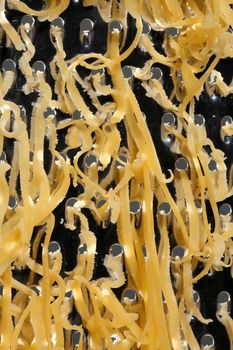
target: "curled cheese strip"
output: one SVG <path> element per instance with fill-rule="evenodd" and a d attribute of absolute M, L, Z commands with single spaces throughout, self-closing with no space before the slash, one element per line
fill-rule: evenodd
<path fill-rule="evenodd" d="M 166 218 L 163 218 L 161 225 L 161 245 L 163 241 L 163 251 L 161 257 L 160 264 L 160 268 L 161 272 L 167 278 L 162 279 L 162 287 L 163 293 L 168 310 L 168 315 L 167 315 L 169 327 L 169 333 L 172 340 L 172 344 L 174 349 L 182 349 L 181 336 L 179 321 L 179 315 L 178 308 L 175 296 L 173 291 L 170 274 L 169 257 L 169 249 L 170 251 L 169 243 Z"/>
<path fill-rule="evenodd" d="M 223 309 L 216 313 L 216 316 L 219 321 L 225 326 L 230 342 L 230 350 L 232 350 L 233 348 L 232 338 L 233 336 L 233 321 L 228 312 L 223 307 Z"/>
<path fill-rule="evenodd" d="M 17 32 L 7 19 L 5 15 L 5 0 L 2 0 L 0 4 L 0 24 L 16 48 L 18 51 L 24 50 L 24 45 L 18 33 Z"/>
<path fill-rule="evenodd" d="M 189 318 L 185 311 L 184 301 L 183 298 L 180 300 L 179 309 L 179 315 L 185 339 L 187 339 L 187 343 L 189 344 L 190 349 L 195 350 L 200 350 L 200 347 L 192 331 L 191 327 L 189 323 Z"/>
<path fill-rule="evenodd" d="M 23 91 L 24 91 L 26 95 L 33 91 L 33 84 L 32 69 L 29 63 L 35 54 L 35 49 L 28 35 L 27 34 L 23 25 L 22 26 L 21 24 L 20 29 L 21 36 L 24 42 L 25 42 L 26 48 L 25 52 L 23 53 L 19 60 L 19 66 L 22 72 L 26 79 L 26 83 L 23 87 Z"/>
<path fill-rule="evenodd" d="M 68 0 L 62 0 L 58 1 L 54 0 L 51 1 L 47 1 L 47 5 L 45 9 L 38 11 L 33 9 L 28 6 L 23 2 L 19 0 L 7 0 L 8 6 L 13 9 L 15 9 L 29 15 L 37 16 L 41 20 L 47 20 L 51 21 L 58 17 L 61 13 L 65 11 L 68 6 L 70 1 Z"/>

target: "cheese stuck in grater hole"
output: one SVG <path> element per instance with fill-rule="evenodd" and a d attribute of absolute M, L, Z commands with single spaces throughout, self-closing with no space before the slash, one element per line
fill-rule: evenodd
<path fill-rule="evenodd" d="M 30 7 L 31 1 L 8 0 L 0 4 L 0 53 L 1 57 L 0 122 L 0 204 L 0 348 L 10 350 L 76 349 L 163 350 L 233 349 L 233 326 L 231 305 L 233 269 L 232 174 L 232 117 L 231 113 L 233 85 L 232 73 L 233 41 L 231 25 L 233 21 L 231 1 L 128 0 L 114 1 L 87 0 L 81 1 L 58 0 L 44 1 Z"/>

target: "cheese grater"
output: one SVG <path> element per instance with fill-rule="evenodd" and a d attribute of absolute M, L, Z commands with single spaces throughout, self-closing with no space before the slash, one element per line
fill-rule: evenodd
<path fill-rule="evenodd" d="M 91 53 L 106 54 L 109 31 L 122 31 L 121 21 L 106 23 L 101 17 L 97 8 L 93 6 L 84 6 L 81 0 L 71 0 L 67 9 L 52 21 L 39 21 L 36 17 L 6 7 L 6 17 L 17 31 L 22 22 L 30 27 L 29 35 L 35 48 L 35 53 L 30 63 L 34 71 L 45 72 L 47 83 L 51 86 L 55 99 L 54 86 L 50 63 L 55 55 L 55 49 L 51 43 L 50 30 L 52 26 L 62 28 L 64 51 L 68 61 L 76 56 Z M 142 111 L 151 135 L 164 175 L 169 176 L 169 169 L 184 170 L 187 164 L 178 161 L 180 155 L 172 150 L 174 135 L 164 133 L 164 125 L 176 126 L 176 119 L 172 113 L 167 112 L 154 100 L 146 95 L 140 79 L 134 73 L 137 68 L 143 68 L 150 57 L 142 45 L 138 45 L 133 51 L 121 64 L 124 76 L 128 81 Z M 199 322 L 194 316 L 190 323 L 201 349 L 222 350 L 231 349 L 229 338 L 225 328 L 216 317 L 216 309 L 223 303 L 228 304 L 228 312 L 232 316 L 231 300 L 233 296 L 233 282 L 230 269 L 226 267 L 220 271 L 210 270 L 194 287 L 194 296 L 196 304 L 205 318 L 210 318 L 214 321 L 207 325 Z M 204 89 L 195 105 L 195 124 L 205 127 L 207 135 L 211 140 L 216 148 L 225 153 L 228 179 L 231 182 L 232 150 L 232 136 L 224 136 L 222 132 L 224 125 L 232 124 L 232 113 L 233 101 L 232 94 L 222 97 L 217 91 L 210 95 Z M 85 244 L 80 241 L 80 224 L 77 220 L 75 231 L 64 226 L 66 208 L 74 205 L 76 197 L 84 191 L 81 184 L 75 187 L 71 183 L 65 197 L 53 211 L 56 218 L 48 253 L 61 252 L 63 260 L 60 274 L 63 278 L 77 266 L 77 252 L 84 254 L 86 250 Z M 13 44 L 2 34 L 0 50 L 2 71 L 15 71 L 15 79 L 5 98 L 20 106 L 22 118 L 25 118 L 28 130 L 30 132 L 30 117 L 33 105 L 39 96 L 34 91 L 26 95 L 23 90 L 25 78 L 19 68 L 18 63 L 22 53 L 16 50 Z M 109 273 L 103 262 L 106 255 L 111 251 L 113 256 L 122 256 L 124 247 L 119 244 L 116 225 L 110 221 L 110 213 L 106 212 L 104 220 L 100 224 L 89 208 L 81 210 L 87 218 L 90 229 L 96 237 L 97 250 L 92 279 L 109 278 Z M 147 22 L 143 22 L 143 34 L 150 36 L 155 49 L 161 54 L 165 54 L 163 43 L 166 35 L 174 37 L 180 34 L 178 28 L 169 28 L 165 30 L 154 30 Z M 161 64 L 155 64 L 152 70 L 152 78 L 161 82 L 168 96 L 172 93 L 172 81 L 169 68 Z M 215 68 L 222 76 L 227 85 L 231 84 L 233 63 L 232 58 L 225 58 L 220 60 Z M 122 303 L 135 303 L 137 299 L 136 291 L 127 288 L 127 277 L 125 283 L 113 292 Z M 155 229 L 155 241 L 158 249 L 160 240 L 159 226 L 156 219 L 159 213 L 170 215 L 170 206 L 162 206 L 155 200 L 154 207 Z M 128 28 L 123 51 L 129 47 L 133 40 L 137 31 L 134 18 L 128 14 L 126 19 Z M 25 267 L 13 269 L 13 277 L 27 286 L 30 276 L 30 268 Z M 4 145 L 2 156 L 10 165 L 13 160 L 14 143 L 12 139 L 6 139 Z M 139 227 L 142 209 L 139 202 L 130 202 L 130 212 L 135 218 L 135 225 Z M 217 204 L 221 215 L 231 215 L 232 196 Z M 62 128 L 58 133 L 57 151 L 62 154 L 66 146 L 66 132 Z M 44 149 L 44 168 L 48 172 L 52 162 L 48 142 L 45 138 Z M 74 305 L 69 315 L 69 323 L 82 325 L 82 319 Z M 64 349 L 74 349 L 80 347 L 80 332 L 73 332 L 71 341 Z M 51 109 L 48 114 L 54 114 L 57 121 L 65 120 L 69 115 L 58 109 Z M 45 5 L 43 1 L 24 0 L 26 4 L 36 10 L 41 10 Z M 98 163 L 98 159 L 87 156 L 80 160 L 80 166 L 89 167 L 94 163 Z M 118 126 L 122 140 L 121 147 L 127 147 L 126 130 L 121 121 Z M 80 89 L 81 96 L 94 114 L 97 110 L 92 106 L 87 92 Z M 210 225 L 214 226 L 214 218 L 209 201 L 206 199 L 206 208 Z M 84 324 L 83 348 L 91 349 L 88 339 L 88 328 Z M 40 275 L 35 274 L 31 284 L 38 295 Z M 84 67 L 78 67 L 78 73 L 84 80 L 91 73 Z M 104 84 L 111 84 L 110 76 L 103 71 L 99 72 Z M 42 260 L 43 237 L 35 259 L 40 264 Z M 78 149 L 74 148 L 66 152 L 72 164 Z M 31 240 L 32 245 L 39 233 L 41 226 L 34 228 Z M 171 182 L 167 187 L 175 200 L 176 192 Z M 13 211 L 17 204 L 17 200 L 12 197 L 9 206 Z M 194 271 L 194 277 L 203 269 L 200 262 Z M 175 238 L 170 236 L 171 250 L 176 248 Z M 100 96 L 101 103 L 112 102 L 105 96 Z M 106 177 L 108 168 L 100 174 L 100 181 Z M 208 164 L 210 171 L 216 171 L 216 164 Z M 112 336 L 113 344 L 117 341 L 117 336 Z M 75 118 L 82 119 L 77 110 Z M 127 270 L 123 262 L 125 276 L 127 276 Z M 100 207 L 106 202 L 100 202 L 96 204 Z M 12 289 L 12 299 L 17 291 Z M 191 349 L 184 342 L 184 349 Z M 72 299 L 71 292 L 65 298 Z M 185 252 L 177 251 L 178 256 Z M 121 161 L 126 161 L 122 155 Z"/>

